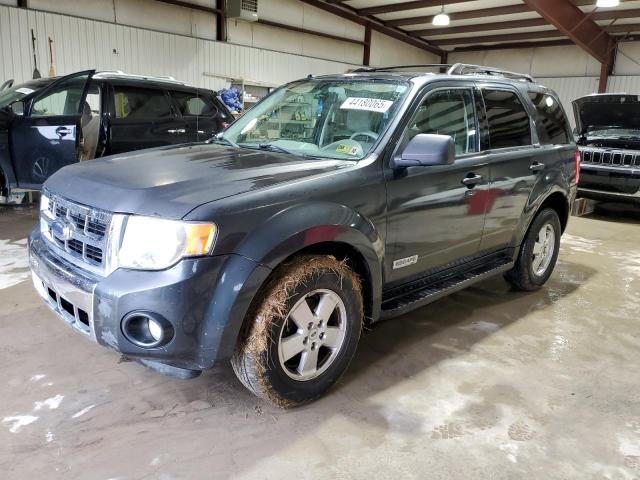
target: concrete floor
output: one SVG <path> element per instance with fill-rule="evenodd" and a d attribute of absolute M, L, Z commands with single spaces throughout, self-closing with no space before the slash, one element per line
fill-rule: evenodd
<path fill-rule="evenodd" d="M 399 319 L 380 324 L 364 336 L 354 362 L 343 380 L 322 400 L 294 411 L 279 411 L 248 394 L 225 366 L 188 382 L 163 377 L 95 345 L 69 329 L 42 305 L 32 288 L 26 269 L 25 237 L 37 217 L 34 209 L 0 209 L 0 473 L 0 478 L 165 479 L 244 478 L 411 478 L 484 479 L 519 478 L 640 479 L 640 392 L 638 315 L 640 303 L 640 212 L 604 205 L 598 215 L 572 220 L 562 246 L 559 264 L 546 288 L 533 294 L 513 293 L 501 278 L 493 279 Z"/>

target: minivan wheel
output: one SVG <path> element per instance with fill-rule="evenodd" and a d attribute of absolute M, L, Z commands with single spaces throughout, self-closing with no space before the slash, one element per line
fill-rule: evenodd
<path fill-rule="evenodd" d="M 335 383 L 346 369 L 355 352 L 362 328 L 363 316 L 363 305 L 360 281 L 356 274 L 343 263 L 330 256 L 305 256 L 298 257 L 276 269 L 249 313 L 246 328 L 239 341 L 231 361 L 234 371 L 242 383 L 255 394 L 282 408 L 299 405 L 318 398 Z"/>
<path fill-rule="evenodd" d="M 545 209 L 538 214 L 531 225 L 522 245 L 514 268 L 505 275 L 506 280 L 519 290 L 528 291 L 536 290 L 546 283 L 553 271 L 558 257 L 560 244 L 561 228 L 559 217 L 555 209 Z"/>

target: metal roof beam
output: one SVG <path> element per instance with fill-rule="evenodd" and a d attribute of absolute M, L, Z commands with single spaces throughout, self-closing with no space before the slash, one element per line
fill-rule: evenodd
<path fill-rule="evenodd" d="M 371 29 L 395 39 L 429 52 L 439 56 L 444 52 L 441 49 L 422 39 L 415 38 L 408 35 L 405 31 L 389 26 L 384 22 L 369 16 L 363 16 L 360 11 L 357 11 L 351 7 L 332 4 L 319 0 L 299 0 L 302 2 L 345 19 L 363 26 L 370 26 Z"/>
<path fill-rule="evenodd" d="M 535 11 L 580 47 L 602 63 L 610 65 L 612 61 L 612 47 L 615 43 L 614 39 L 592 19 L 569 0 L 523 0 L 525 4 Z"/>

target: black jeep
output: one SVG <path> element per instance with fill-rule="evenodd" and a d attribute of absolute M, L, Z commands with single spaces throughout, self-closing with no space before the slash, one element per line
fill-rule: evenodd
<path fill-rule="evenodd" d="M 609 200 L 640 204 L 640 97 L 636 95 L 618 94 L 597 94 L 581 98 L 573 102 L 579 139 L 578 143 L 581 154 L 582 166 L 578 192 L 581 197 L 599 200 Z"/>
<path fill-rule="evenodd" d="M 44 78 L 30 81 L 0 91 L 0 197 L 8 197 L 11 189 L 39 189 L 47 178 L 61 168 L 80 161 L 147 148 L 206 140 L 222 130 L 234 118 L 213 91 L 190 86 L 170 78 L 129 75 L 119 72 L 102 72 L 84 71 L 58 78 Z"/>
<path fill-rule="evenodd" d="M 281 87 L 254 107 L 211 143 L 165 147 L 134 154 L 86 162 L 64 168 L 48 180 L 43 191 L 40 223 L 30 236 L 30 257 L 35 289 L 61 318 L 91 339 L 165 373 L 190 376 L 229 358 L 240 380 L 256 394 L 285 407 L 317 398 L 341 376 L 353 356 L 364 324 L 400 315 L 493 275 L 503 274 L 517 289 L 532 290 L 544 285 L 553 270 L 576 191 L 577 150 L 558 96 L 526 76 L 475 66 L 437 66 L 434 73 L 375 70 L 300 80 Z"/>

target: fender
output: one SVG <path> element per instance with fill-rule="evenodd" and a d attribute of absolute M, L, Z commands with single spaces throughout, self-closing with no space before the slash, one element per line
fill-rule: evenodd
<path fill-rule="evenodd" d="M 512 244 L 518 249 L 522 243 L 527 232 L 530 226 L 543 203 L 552 195 L 556 193 L 561 193 L 569 203 L 570 194 L 571 188 L 568 180 L 562 172 L 558 169 L 554 169 L 548 173 L 553 178 L 546 178 L 544 182 L 540 181 L 536 182 L 531 193 L 513 237 Z M 568 204 L 569 211 L 570 213 L 570 205 Z"/>
<path fill-rule="evenodd" d="M 378 318 L 382 287 L 382 268 L 384 253 L 384 240 L 372 222 L 355 211 L 344 205 L 319 201 L 308 204 L 299 204 L 291 206 L 275 214 L 244 238 L 236 247 L 234 253 L 247 257 L 272 269 L 292 255 L 308 247 L 325 242 L 341 243 L 357 250 L 364 260 L 370 276 L 370 283 L 372 290 L 373 309 L 372 316 L 374 320 Z"/>

